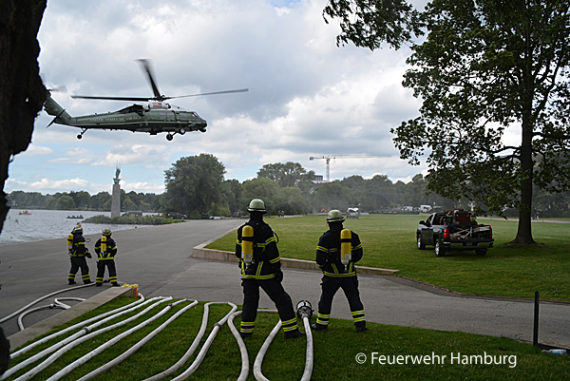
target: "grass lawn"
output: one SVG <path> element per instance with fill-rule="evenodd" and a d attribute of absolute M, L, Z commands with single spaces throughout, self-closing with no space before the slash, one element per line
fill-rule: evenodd
<path fill-rule="evenodd" d="M 432 249 L 420 250 L 416 248 L 415 234 L 418 222 L 426 216 L 394 215 L 371 215 L 345 221 L 345 226 L 359 234 L 364 248 L 364 256 L 359 265 L 400 269 L 399 275 L 462 293 L 481 295 L 533 298 L 536 290 L 540 291 L 542 299 L 570 301 L 570 223 L 533 222 L 533 235 L 538 244 L 530 247 L 508 245 L 515 237 L 518 225 L 516 221 L 478 219 L 480 223 L 492 224 L 496 247 L 489 249 L 485 257 L 476 256 L 473 251 L 462 251 L 448 252 L 445 257 L 436 257 Z M 324 215 L 289 218 L 268 218 L 268 222 L 279 237 L 279 249 L 282 257 L 314 260 L 316 245 L 319 237 L 327 228 Z M 234 251 L 236 236 L 233 232 L 210 244 L 207 248 Z"/>
<path fill-rule="evenodd" d="M 509 339 L 462 333 L 438 331 L 369 323 L 369 331 L 356 334 L 351 321 L 332 319 L 328 331 L 313 333 L 315 361 L 312 380 L 372 380 L 421 379 L 454 380 L 458 379 L 505 380 L 570 380 L 570 357 L 542 353 L 538 348 Z M 204 310 L 201 303 L 185 313 L 128 359 L 100 376 L 96 380 L 140 380 L 151 376 L 171 366 L 187 349 L 198 331 Z M 225 324 L 214 341 L 204 361 L 192 378 L 199 380 L 235 380 L 240 372 L 241 361 L 237 343 Z M 271 345 L 263 363 L 263 374 L 271 380 L 292 380 L 300 378 L 304 368 L 306 339 L 285 340 L 280 332 Z M 183 306 L 174 307 L 172 312 L 155 321 L 151 325 L 121 341 L 65 377 L 64 380 L 75 380 L 119 355 Z M 250 366 L 249 380 L 253 380 L 253 364 L 255 357 L 265 338 L 278 319 L 277 314 L 261 313 L 257 317 L 255 334 L 246 340 Z M 61 357 L 52 366 L 32 379 L 44 380 L 61 368 L 120 333 L 113 330 L 81 345 Z M 131 298 L 121 297 L 61 327 L 69 326 L 75 322 L 131 302 Z M 210 308 L 209 325 L 202 342 L 206 339 L 214 323 L 229 311 L 229 306 L 215 305 Z M 424 361 L 420 364 L 404 363 L 405 356 L 424 356 L 436 361 L 435 365 Z M 13 365 L 36 352 L 39 348 L 13 360 Z M 499 363 L 484 364 L 485 355 Z M 186 364 L 185 370 L 198 353 L 199 348 Z M 135 321 L 120 330 L 123 331 L 139 323 Z M 404 356 L 398 366 L 394 356 Z M 393 358 L 380 363 L 381 355 Z M 465 357 L 470 355 L 481 356 L 480 359 Z M 364 363 L 356 363 L 357 355 Z"/>

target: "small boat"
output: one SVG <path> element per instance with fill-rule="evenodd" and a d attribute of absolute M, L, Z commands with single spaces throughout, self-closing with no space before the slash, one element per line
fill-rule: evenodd
<path fill-rule="evenodd" d="M 32 213 L 26 210 L 22 211 L 21 212 L 20 210 L 19 215 L 31 215 Z"/>
<path fill-rule="evenodd" d="M 76 215 L 78 216 L 73 215 L 71 216 L 67 216 L 67 219 L 82 219 L 85 218 L 81 215 Z"/>

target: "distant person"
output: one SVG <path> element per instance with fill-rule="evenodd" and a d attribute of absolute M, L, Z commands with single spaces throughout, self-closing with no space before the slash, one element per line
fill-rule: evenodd
<path fill-rule="evenodd" d="M 111 237 L 111 233 L 110 229 L 103 229 L 102 236 L 96 243 L 94 249 L 98 257 L 97 267 L 96 286 L 98 287 L 102 286 L 105 269 L 107 266 L 109 274 L 109 279 L 113 287 L 114 286 L 119 286 L 117 279 L 117 273 L 114 258 L 117 252 L 117 247 L 115 242 Z"/>
<path fill-rule="evenodd" d="M 342 288 L 348 300 L 354 323 L 357 333 L 367 330 L 363 305 L 359 296 L 358 283 L 354 264 L 362 258 L 363 252 L 362 246 L 358 235 L 350 230 L 343 228 L 344 217 L 339 210 L 330 210 L 327 216 L 327 222 L 330 228 L 320 237 L 316 251 L 316 262 L 323 272 L 321 285 L 322 291 L 318 306 L 318 313 L 316 323 L 312 325 L 312 330 L 324 330 L 328 328 L 333 298 L 338 289 Z"/>
<path fill-rule="evenodd" d="M 68 235 L 67 244 L 71 262 L 71 268 L 68 277 L 68 284 L 72 285 L 76 284 L 75 280 L 75 276 L 80 267 L 81 269 L 83 282 L 86 284 L 92 283 L 89 274 L 89 269 L 87 264 L 86 257 L 91 259 L 91 255 L 85 245 L 85 239 L 83 236 L 83 230 L 80 224 L 77 224 L 72 231 L 72 233 Z"/>
<path fill-rule="evenodd" d="M 245 338 L 251 336 L 254 330 L 259 298 L 259 288 L 263 289 L 275 304 L 281 321 L 285 338 L 296 338 L 303 335 L 298 329 L 297 320 L 290 297 L 286 292 L 281 283 L 283 278 L 276 238 L 270 226 L 263 221 L 263 216 L 266 212 L 265 203 L 260 199 L 252 199 L 249 205 L 250 220 L 238 228 L 235 254 L 239 260 L 244 298 L 240 329 L 241 336 Z"/>

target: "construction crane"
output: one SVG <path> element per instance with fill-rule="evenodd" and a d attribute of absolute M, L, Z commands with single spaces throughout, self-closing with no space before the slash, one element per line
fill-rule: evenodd
<path fill-rule="evenodd" d="M 330 182 L 330 163 L 331 159 L 335 159 L 340 157 L 345 158 L 373 158 L 382 157 L 384 156 L 364 155 L 324 155 L 322 156 L 313 156 L 309 157 L 309 160 L 316 160 L 321 159 L 325 160 L 326 166 L 326 182 Z"/>

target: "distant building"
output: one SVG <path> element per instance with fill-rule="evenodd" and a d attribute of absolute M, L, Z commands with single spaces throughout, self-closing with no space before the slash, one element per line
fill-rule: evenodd
<path fill-rule="evenodd" d="M 313 183 L 320 184 L 320 183 L 324 183 L 324 180 L 322 175 L 315 175 L 313 181 Z"/>

